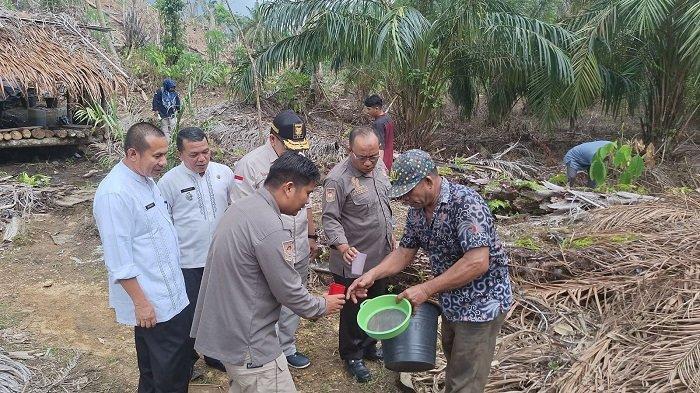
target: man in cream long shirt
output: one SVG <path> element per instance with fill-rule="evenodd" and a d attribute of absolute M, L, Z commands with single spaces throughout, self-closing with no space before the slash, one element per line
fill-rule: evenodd
<path fill-rule="evenodd" d="M 261 187 L 274 161 L 288 150 L 301 152 L 309 149 L 309 142 L 306 136 L 306 127 L 301 118 L 290 110 L 285 110 L 274 118 L 268 142 L 252 151 L 239 160 L 234 169 L 234 179 L 236 186 L 232 194 L 232 199 L 234 203 L 244 197 L 252 194 Z M 292 231 L 295 242 L 294 266 L 302 279 L 302 283 L 305 287 L 307 281 L 309 261 L 317 249 L 315 231 L 311 207 L 307 206 L 299 211 L 295 216 L 282 215 L 284 227 Z M 304 368 L 310 365 L 309 359 L 303 354 L 297 351 L 295 343 L 295 335 L 300 319 L 288 308 L 283 306 L 279 319 L 278 326 L 280 343 L 289 365 L 295 368 Z"/>
<path fill-rule="evenodd" d="M 180 267 L 177 236 L 169 215 L 166 203 L 152 177 L 160 174 L 166 164 L 167 140 L 162 131 L 148 123 L 137 123 L 128 130 L 124 141 L 125 158 L 113 168 L 100 184 L 95 195 L 93 212 L 102 243 L 109 281 L 109 304 L 115 310 L 118 323 L 133 326 L 139 371 L 138 393 L 164 393 L 187 392 L 191 365 L 188 347 L 189 320 L 184 310 L 188 303 L 183 277 Z"/>
<path fill-rule="evenodd" d="M 168 171 L 157 184 L 168 204 L 173 222 L 177 232 L 181 255 L 180 263 L 190 304 L 185 311 L 192 318 L 198 295 L 208 251 L 214 231 L 229 204 L 229 196 L 234 186 L 233 179 L 233 172 L 228 166 L 210 161 L 211 153 L 206 135 L 200 128 L 188 127 L 180 130 L 177 135 L 176 142 L 181 164 Z M 225 372 L 223 364 L 217 360 L 205 356 L 204 360 L 209 365 Z M 194 348 L 194 339 L 191 340 L 193 364 L 197 357 Z"/>

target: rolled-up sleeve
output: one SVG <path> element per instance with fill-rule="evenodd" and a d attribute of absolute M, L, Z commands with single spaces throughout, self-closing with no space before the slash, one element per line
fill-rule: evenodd
<path fill-rule="evenodd" d="M 287 251 L 289 262 L 285 261 L 284 245 L 294 247 L 294 242 L 288 231 L 280 230 L 269 235 L 259 243 L 254 246 L 257 260 L 272 293 L 278 301 L 298 315 L 307 319 L 315 319 L 323 315 L 326 310 L 325 298 L 312 296 L 302 283 L 300 276 L 294 268 L 294 255 L 293 248 Z"/>
<path fill-rule="evenodd" d="M 94 215 L 102 243 L 105 263 L 111 281 L 116 284 L 120 280 L 133 278 L 139 275 L 139 271 L 133 260 L 132 232 L 134 228 L 134 222 L 129 206 L 120 195 L 113 193 L 97 196 L 94 203 Z"/>
<path fill-rule="evenodd" d="M 324 185 L 322 211 L 322 224 L 324 232 L 328 240 L 328 244 L 333 245 L 348 244 L 347 238 L 341 223 L 341 209 L 345 201 L 345 194 L 336 181 L 327 178 Z"/>

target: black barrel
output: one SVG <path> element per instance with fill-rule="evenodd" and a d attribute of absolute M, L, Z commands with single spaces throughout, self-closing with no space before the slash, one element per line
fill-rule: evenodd
<path fill-rule="evenodd" d="M 401 372 L 417 372 L 430 370 L 435 368 L 438 318 L 441 312 L 440 308 L 432 303 L 426 302 L 417 308 L 415 314 L 410 320 L 408 328 L 401 334 L 394 338 L 382 341 L 382 347 L 385 367 L 390 370 Z"/>

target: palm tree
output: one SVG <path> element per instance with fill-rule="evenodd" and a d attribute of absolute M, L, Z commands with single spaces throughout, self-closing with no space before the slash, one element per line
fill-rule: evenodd
<path fill-rule="evenodd" d="M 572 25 L 579 33 L 572 54 L 575 80 L 565 95 L 571 115 L 601 98 L 606 110 L 617 115 L 625 106 L 633 112 L 640 104 L 643 108 L 642 133 L 645 140 L 665 144 L 674 141 L 678 131 L 683 128 L 698 108 L 686 108 L 685 96 L 688 88 L 696 89 L 700 86 L 700 3 L 696 0 L 599 0 L 591 3 L 573 19 Z"/>
<path fill-rule="evenodd" d="M 517 99 L 528 96 L 532 76 L 539 76 L 568 87 L 573 81 L 573 69 L 565 49 L 575 42 L 574 35 L 562 27 L 532 19 L 518 13 L 501 0 L 437 0 L 430 2 L 397 2 L 366 0 L 272 0 L 261 5 L 258 11 L 267 28 L 283 37 L 260 51 L 255 60 L 262 78 L 271 75 L 286 67 L 329 62 L 334 70 L 349 66 L 359 66 L 375 70 L 380 83 L 392 96 L 398 97 L 395 110 L 399 130 L 403 131 L 403 140 L 408 146 L 422 144 L 433 133 L 440 122 L 435 110 L 441 108 L 443 98 L 448 91 L 466 116 L 474 112 L 481 94 L 486 93 L 490 113 L 494 121 L 510 110 Z M 540 91 L 532 104 L 538 113 L 545 113 L 549 104 Z"/>

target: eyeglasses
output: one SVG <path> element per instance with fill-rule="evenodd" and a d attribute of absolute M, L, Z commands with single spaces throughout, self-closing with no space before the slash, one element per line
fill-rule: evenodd
<path fill-rule="evenodd" d="M 359 156 L 353 152 L 352 153 L 353 157 L 357 160 L 362 161 L 360 162 L 370 161 L 374 163 L 376 163 L 379 159 L 380 156 L 379 153 L 375 155 L 371 156 Z"/>

